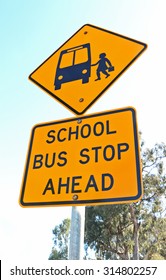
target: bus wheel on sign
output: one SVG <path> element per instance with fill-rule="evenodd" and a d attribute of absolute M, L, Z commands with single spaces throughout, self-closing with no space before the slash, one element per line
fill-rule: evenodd
<path fill-rule="evenodd" d="M 61 84 L 56 84 L 55 89 L 56 90 L 61 89 Z"/>
<path fill-rule="evenodd" d="M 89 81 L 89 77 L 87 77 L 83 79 L 82 81 L 83 85 L 84 83 L 88 83 Z"/>

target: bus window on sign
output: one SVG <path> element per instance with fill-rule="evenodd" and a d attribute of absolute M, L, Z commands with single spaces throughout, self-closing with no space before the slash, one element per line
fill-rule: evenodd
<path fill-rule="evenodd" d="M 82 83 L 88 83 L 91 72 L 90 70 L 91 68 L 91 61 L 90 44 L 88 43 L 83 45 L 82 45 L 71 48 L 61 51 L 56 71 L 54 85 L 56 90 L 60 89 L 62 84 L 76 80 L 82 80 Z"/>

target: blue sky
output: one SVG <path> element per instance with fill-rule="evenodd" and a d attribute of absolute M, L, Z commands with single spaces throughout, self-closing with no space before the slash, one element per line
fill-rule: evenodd
<path fill-rule="evenodd" d="M 1 48 L 1 83 L 0 90 L 1 100 L 0 104 L 1 122 L 0 153 L 0 168 L 1 172 L 0 181 L 0 235 L 0 258 L 8 258 L 9 254 L 11 259 L 47 259 L 52 247 L 52 230 L 64 217 L 70 217 L 70 208 L 51 208 L 24 209 L 19 206 L 18 201 L 31 128 L 38 123 L 73 117 L 75 115 L 42 91 L 28 80 L 29 74 L 36 68 L 83 25 L 89 23 L 109 30 L 143 42 L 148 43 L 148 48 L 143 54 L 88 111 L 87 114 L 129 106 L 135 107 L 138 115 L 138 125 L 148 146 L 158 142 L 165 142 L 165 118 L 166 114 L 165 105 L 165 97 L 166 87 L 165 82 L 166 48 L 165 31 L 166 21 L 164 11 L 164 0 L 86 0 L 82 1 L 30 0 L 9 0 L 0 2 Z"/>

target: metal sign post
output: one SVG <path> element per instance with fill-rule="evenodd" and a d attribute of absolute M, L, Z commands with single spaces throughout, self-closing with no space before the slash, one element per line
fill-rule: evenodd
<path fill-rule="evenodd" d="M 84 234 L 85 216 L 85 207 L 83 206 L 74 206 L 72 207 L 71 222 L 70 241 L 69 248 L 69 260 L 79 260 L 83 259 L 84 253 Z"/>

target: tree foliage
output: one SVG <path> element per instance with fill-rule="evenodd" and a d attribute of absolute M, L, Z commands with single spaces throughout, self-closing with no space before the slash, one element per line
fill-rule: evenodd
<path fill-rule="evenodd" d="M 144 142 L 142 141 L 141 146 L 142 168 L 144 194 L 142 199 L 139 202 L 130 204 L 98 206 L 86 207 L 86 220 L 85 241 L 86 245 L 94 250 L 98 259 L 153 259 L 154 257 L 160 259 L 166 259 L 166 241 L 166 217 L 165 213 L 166 209 L 165 205 L 166 193 L 166 177 L 164 173 L 164 161 L 166 157 L 166 148 L 165 144 L 157 144 L 151 149 L 144 147 Z"/>
<path fill-rule="evenodd" d="M 53 237 L 54 244 L 54 248 L 53 246 L 52 251 L 49 257 L 49 260 L 67 260 L 68 258 L 68 245 L 70 226 L 70 219 L 64 219 L 61 224 L 55 227 L 53 231 L 54 239 Z"/>
<path fill-rule="evenodd" d="M 141 153 L 142 173 L 144 194 L 142 199 L 138 203 L 98 206 L 92 206 L 86 207 L 85 232 L 85 238 L 86 258 L 91 258 L 88 254 L 90 248 L 96 254 L 96 259 L 123 259 L 166 259 L 166 176 L 164 172 L 164 162 L 166 158 L 166 145 L 163 143 L 157 144 L 152 148 L 146 148 L 143 140 L 141 143 Z M 54 246 L 50 255 L 49 259 L 68 259 L 68 253 L 67 251 L 69 234 L 70 220 L 66 219 L 58 227 L 57 225 L 53 231 L 54 237 Z"/>

